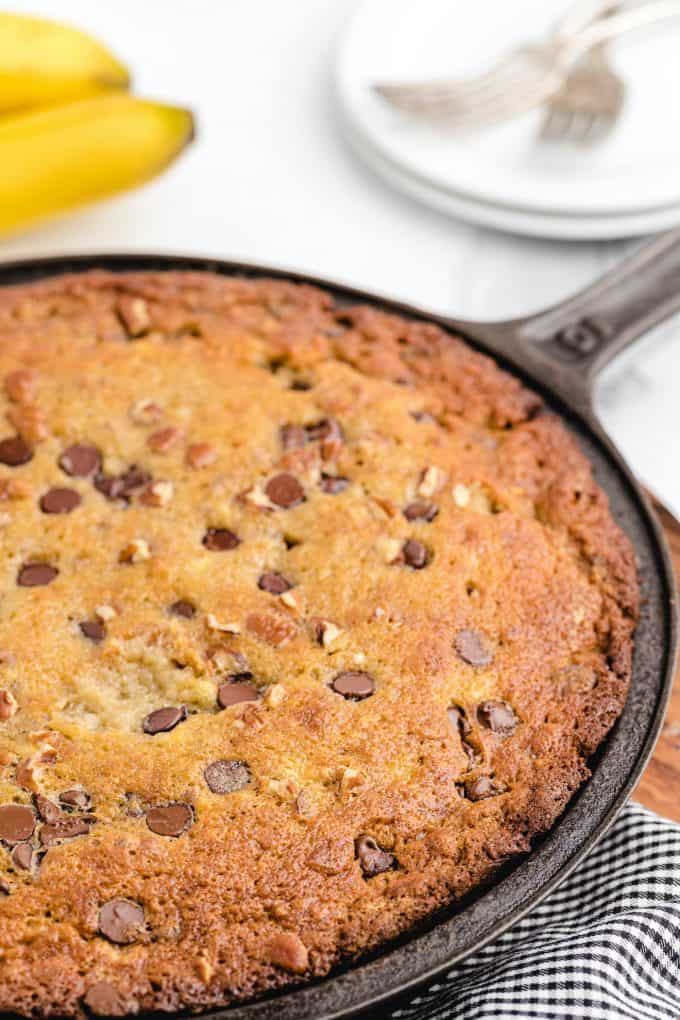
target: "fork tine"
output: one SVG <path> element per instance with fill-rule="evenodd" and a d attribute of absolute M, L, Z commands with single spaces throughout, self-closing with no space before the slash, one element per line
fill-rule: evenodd
<path fill-rule="evenodd" d="M 436 101 L 422 101 L 419 96 L 405 101 L 399 99 L 396 105 L 405 112 L 437 118 L 444 118 L 469 113 L 474 114 L 478 108 L 490 105 L 505 104 L 506 100 L 513 101 L 515 96 L 523 96 L 538 92 L 542 93 L 552 91 L 547 77 L 534 72 L 521 74 L 511 78 L 502 78 L 484 88 L 469 92 L 463 95 L 453 92 Z"/>
<path fill-rule="evenodd" d="M 540 132 L 541 138 L 547 141 L 554 142 L 563 138 L 568 134 L 572 118 L 571 114 L 557 107 L 549 107 L 541 125 Z"/>
<path fill-rule="evenodd" d="M 588 144 L 595 144 L 601 142 L 611 131 L 616 121 L 616 117 L 605 113 L 601 113 L 593 117 L 593 121 L 588 135 L 585 141 Z"/>

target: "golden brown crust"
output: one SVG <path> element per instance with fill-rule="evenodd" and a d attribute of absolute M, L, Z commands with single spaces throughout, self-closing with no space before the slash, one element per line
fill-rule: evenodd
<path fill-rule="evenodd" d="M 308 286 L 175 272 L 120 275 L 94 272 L 5 289 L 0 293 L 0 408 L 10 446 L 0 446 L 0 572 L 0 1011 L 72 1016 L 215 1006 L 308 979 L 401 933 L 441 905 L 467 894 L 552 824 L 588 773 L 586 762 L 620 713 L 627 691 L 638 596 L 633 554 L 574 440 L 534 395 L 492 362 L 436 327 L 364 307 L 335 309 L 329 296 Z"/>

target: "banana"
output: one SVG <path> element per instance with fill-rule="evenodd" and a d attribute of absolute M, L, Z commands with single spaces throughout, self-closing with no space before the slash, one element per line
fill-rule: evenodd
<path fill-rule="evenodd" d="M 82 32 L 68 26 L 38 18 L 0 12 L 0 112 L 20 109 L 31 106 L 52 105 L 97 94 L 110 89 L 127 89 L 131 83 L 128 71 L 101 43 Z"/>
<path fill-rule="evenodd" d="M 141 99 L 125 93 L 110 93 L 99 97 L 0 119 L 0 233 L 17 230 L 28 224 L 143 183 L 164 169 L 193 138 L 193 116 L 188 110 Z"/>

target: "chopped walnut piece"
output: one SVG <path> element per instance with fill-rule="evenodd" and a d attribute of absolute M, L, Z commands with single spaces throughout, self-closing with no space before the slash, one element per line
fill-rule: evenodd
<path fill-rule="evenodd" d="M 15 428 L 18 434 L 29 443 L 38 443 L 48 438 L 49 432 L 44 411 L 38 405 L 25 403 L 13 406 L 7 413 L 7 419 Z"/>
<path fill-rule="evenodd" d="M 301 974 L 307 970 L 309 964 L 308 951 L 301 939 L 295 933 L 282 933 L 273 937 L 269 944 L 269 959 L 274 965 L 292 973 Z"/>
<path fill-rule="evenodd" d="M 300 817 L 305 819 L 315 817 L 317 813 L 317 806 L 312 795 L 309 790 L 302 788 L 297 796 L 295 803 L 297 813 Z"/>
<path fill-rule="evenodd" d="M 214 975 L 215 969 L 208 959 L 202 955 L 196 958 L 196 971 L 200 980 L 205 984 L 209 983 Z"/>
<path fill-rule="evenodd" d="M 273 646 L 278 647 L 294 637 L 297 629 L 295 625 L 289 617 L 279 614 L 251 613 L 247 618 L 246 625 L 249 632 Z"/>
<path fill-rule="evenodd" d="M 129 336 L 134 338 L 143 334 L 151 326 L 151 320 L 147 303 L 143 298 L 131 295 L 122 295 L 117 301 L 117 312 Z"/>
<path fill-rule="evenodd" d="M 446 480 L 446 474 L 442 469 L 436 466 L 427 466 L 422 473 L 420 482 L 417 489 L 417 494 L 425 498 L 430 498 L 440 491 Z"/>
<path fill-rule="evenodd" d="M 5 391 L 9 400 L 16 403 L 24 403 L 32 401 L 36 395 L 39 378 L 39 373 L 34 370 L 18 370 L 8 374 L 4 379 L 4 385 Z"/>
<path fill-rule="evenodd" d="M 104 623 L 108 622 L 117 616 L 117 612 L 115 608 L 109 605 L 102 605 L 95 608 L 94 613 L 95 617 L 101 622 Z"/>
<path fill-rule="evenodd" d="M 315 634 L 317 642 L 324 648 L 329 648 L 343 633 L 342 629 L 330 621 L 321 619 L 315 622 Z"/>
<path fill-rule="evenodd" d="M 457 484 L 453 489 L 452 495 L 455 503 L 458 507 L 463 508 L 467 506 L 470 501 L 470 491 L 468 487 L 462 484 Z"/>
<path fill-rule="evenodd" d="M 264 697 L 264 701 L 267 706 L 272 708 L 276 708 L 280 707 L 286 697 L 286 691 L 284 685 L 277 683 L 269 686 L 266 691 Z"/>
<path fill-rule="evenodd" d="M 291 778 L 288 777 L 280 779 L 268 779 L 263 784 L 264 790 L 285 801 L 294 801 L 300 793 L 301 788 L 298 782 Z"/>
<path fill-rule="evenodd" d="M 304 608 L 304 600 L 302 594 L 296 589 L 290 589 L 279 595 L 279 600 L 296 615 L 301 615 Z"/>
<path fill-rule="evenodd" d="M 7 689 L 0 689 L 0 721 L 6 721 L 14 715 L 18 709 L 18 704 L 14 696 Z"/>
<path fill-rule="evenodd" d="M 398 539 L 385 536 L 381 536 L 376 543 L 376 548 L 379 555 L 384 562 L 391 565 L 398 561 L 402 552 L 402 542 Z"/>
<path fill-rule="evenodd" d="M 260 509 L 267 510 L 274 510 L 275 506 L 269 499 L 260 485 L 254 485 L 240 494 L 240 498 L 245 501 Z"/>
<path fill-rule="evenodd" d="M 206 443 L 193 443 L 188 446 L 186 453 L 186 461 L 189 466 L 195 469 L 199 469 L 211 465 L 216 461 L 218 454 L 217 450 L 212 444 Z"/>
<path fill-rule="evenodd" d="M 126 563 L 135 564 L 150 559 L 152 554 L 148 543 L 143 539 L 139 538 L 134 540 L 122 549 L 118 558 L 120 563 Z"/>
<path fill-rule="evenodd" d="M 172 499 L 174 494 L 174 486 L 172 482 L 159 480 L 151 483 L 143 490 L 139 498 L 141 503 L 146 506 L 155 507 L 164 507 L 168 505 Z"/>
<path fill-rule="evenodd" d="M 162 453 L 167 452 L 177 445 L 182 435 L 181 430 L 174 426 L 169 426 L 152 433 L 147 439 L 147 445 L 152 451 Z"/>
<path fill-rule="evenodd" d="M 30 498 L 32 491 L 30 484 L 24 480 L 12 478 L 2 478 L 0 481 L 0 502 L 9 501 L 15 501 Z"/>
<path fill-rule="evenodd" d="M 53 764 L 56 759 L 56 750 L 47 743 L 42 749 L 17 764 L 15 772 L 15 780 L 18 786 L 35 793 L 39 792 L 39 783 L 45 765 Z"/>
<path fill-rule="evenodd" d="M 341 795 L 348 796 L 350 792 L 360 786 L 364 784 L 364 777 L 358 769 L 351 767 L 343 766 L 339 766 L 337 772 L 338 785 Z"/>
<path fill-rule="evenodd" d="M 208 613 L 205 619 L 206 626 L 209 630 L 237 635 L 241 633 L 241 628 L 237 623 L 220 621 L 214 614 Z"/>
<path fill-rule="evenodd" d="M 153 400 L 149 398 L 142 398 L 134 403 L 131 407 L 129 413 L 132 420 L 135 424 L 144 425 L 149 425 L 157 423 L 161 418 L 163 414 L 162 408 Z"/>

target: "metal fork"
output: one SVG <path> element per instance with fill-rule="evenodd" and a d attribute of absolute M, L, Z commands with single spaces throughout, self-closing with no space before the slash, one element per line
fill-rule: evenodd
<path fill-rule="evenodd" d="M 574 67 L 592 49 L 631 30 L 680 14 L 680 0 L 657 0 L 636 9 L 596 20 L 576 35 L 553 35 L 547 42 L 519 47 L 485 74 L 466 80 L 443 80 L 404 85 L 394 84 L 379 84 L 373 87 L 388 102 L 413 116 L 457 128 L 471 128 L 516 116 L 548 101 L 558 92 Z"/>
<path fill-rule="evenodd" d="M 569 142 L 584 146 L 600 143 L 611 131 L 619 118 L 625 100 L 625 83 L 609 64 L 606 43 L 594 48 L 577 63 L 560 89 L 549 100 L 540 130 L 540 138 L 552 142 Z"/>

